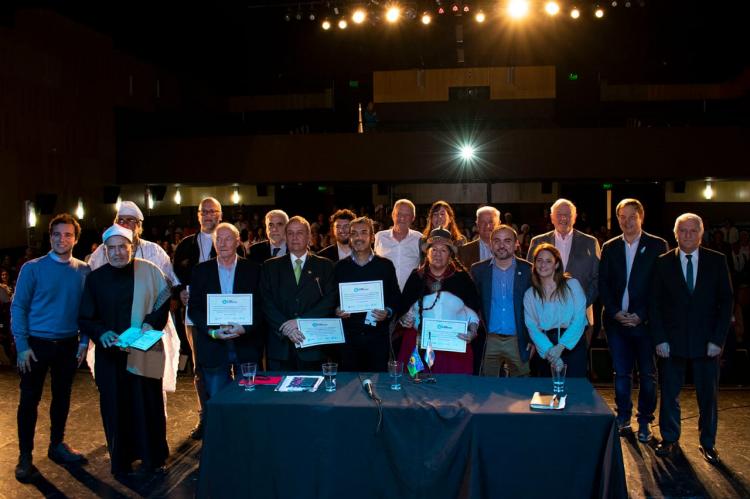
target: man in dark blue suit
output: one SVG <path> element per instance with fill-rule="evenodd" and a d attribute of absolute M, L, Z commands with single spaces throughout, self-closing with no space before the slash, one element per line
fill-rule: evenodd
<path fill-rule="evenodd" d="M 633 370 L 637 362 L 639 377 L 639 391 L 637 419 L 639 424 L 638 440 L 646 443 L 653 437 L 650 426 L 657 403 L 656 382 L 656 367 L 653 344 L 649 329 L 648 311 L 653 267 L 658 257 L 669 250 L 666 241 L 643 231 L 644 208 L 637 199 L 624 199 L 616 206 L 616 215 L 623 234 L 608 241 L 603 246 L 599 274 L 599 294 L 603 307 L 603 321 L 615 372 L 615 396 L 618 426 L 622 435 L 631 432 L 632 401 L 631 396 Z"/>
<path fill-rule="evenodd" d="M 661 255 L 654 266 L 653 286 L 650 311 L 651 327 L 657 354 L 662 360 L 660 376 L 661 397 L 659 423 L 663 440 L 656 448 L 656 455 L 663 457 L 671 456 L 678 444 L 681 423 L 679 395 L 684 379 L 687 362 L 691 364 L 699 412 L 700 452 L 710 464 L 719 464 L 719 456 L 715 444 L 718 417 L 717 400 L 720 355 L 728 332 L 733 308 L 732 291 L 726 257 L 721 253 L 700 247 L 704 230 L 701 218 L 694 214 L 686 213 L 677 218 L 674 230 L 679 248 Z"/>
<path fill-rule="evenodd" d="M 478 289 L 482 305 L 482 316 L 487 333 L 481 372 L 482 376 L 499 376 L 502 371 L 503 364 L 507 364 L 510 376 L 528 376 L 530 372 L 528 360 L 531 347 L 524 319 L 523 302 L 524 294 L 531 284 L 531 265 L 526 261 L 514 256 L 518 236 L 512 226 L 500 225 L 492 231 L 490 238 L 493 257 L 476 263 L 471 268 L 471 272 Z"/>

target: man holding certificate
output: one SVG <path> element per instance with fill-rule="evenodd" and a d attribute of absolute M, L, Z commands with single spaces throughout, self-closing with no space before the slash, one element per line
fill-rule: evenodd
<path fill-rule="evenodd" d="M 310 226 L 308 221 L 299 215 L 289 219 L 285 231 L 288 254 L 268 260 L 262 265 L 261 278 L 262 308 L 268 324 L 268 356 L 270 369 L 277 371 L 319 371 L 322 363 L 327 357 L 327 346 L 316 341 L 316 346 L 305 346 L 306 334 L 300 329 L 305 329 L 305 325 L 315 328 L 317 324 L 323 324 L 326 335 L 332 333 L 329 321 L 297 321 L 301 319 L 322 319 L 333 315 L 336 297 L 333 285 L 333 265 L 330 260 L 310 253 L 308 249 L 310 238 Z"/>
<path fill-rule="evenodd" d="M 214 245 L 217 257 L 197 265 L 193 270 L 188 308 L 188 313 L 197 332 L 194 339 L 196 366 L 205 382 L 207 401 L 236 376 L 240 363 L 259 362 L 263 345 L 262 336 L 258 327 L 260 308 L 259 290 L 260 266 L 256 263 L 238 256 L 236 252 L 240 244 L 240 233 L 234 225 L 227 223 L 220 223 L 214 233 Z"/>
<path fill-rule="evenodd" d="M 389 353 L 389 323 L 388 318 L 392 316 L 400 298 L 400 291 L 394 265 L 389 259 L 375 255 L 371 248 L 374 237 L 373 221 L 366 217 L 359 217 L 350 222 L 350 243 L 352 250 L 350 257 L 338 261 L 334 270 L 334 278 L 339 294 L 339 305 L 335 314 L 343 320 L 346 342 L 340 349 L 342 367 L 343 371 L 362 371 L 371 372 L 386 371 Z"/>

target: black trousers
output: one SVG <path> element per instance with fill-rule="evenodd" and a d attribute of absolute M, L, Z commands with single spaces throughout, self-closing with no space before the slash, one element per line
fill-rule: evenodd
<path fill-rule="evenodd" d="M 69 411 L 72 384 L 77 366 L 77 358 L 78 340 L 77 336 L 62 340 L 46 340 L 29 336 L 28 343 L 38 361 L 31 361 L 31 370 L 20 374 L 20 398 L 17 413 L 19 448 L 21 454 L 31 454 L 34 447 L 34 438 L 38 412 L 38 405 L 42 395 L 47 372 L 51 371 L 51 388 L 52 394 L 50 408 L 50 445 L 56 445 L 63 442 L 65 427 Z"/>
<path fill-rule="evenodd" d="M 199 334 L 197 329 L 190 325 L 185 325 L 186 336 L 190 346 L 192 358 L 194 375 L 194 384 L 199 404 L 199 419 L 202 423 L 206 414 L 205 407 L 208 397 L 205 380 L 204 379 L 204 374 L 197 362 L 197 356 L 195 350 L 195 335 Z"/>
<path fill-rule="evenodd" d="M 717 411 L 717 398 L 720 356 L 712 358 L 705 357 L 690 359 L 699 411 L 698 427 L 700 435 L 699 439 L 702 446 L 710 448 L 715 446 L 718 416 Z M 664 441 L 669 442 L 675 442 L 679 440 L 681 429 L 681 413 L 679 401 L 679 395 L 684 382 L 686 366 L 689 359 L 671 356 L 665 359 L 660 359 L 660 383 L 661 393 L 659 423 L 661 434 Z"/>
<path fill-rule="evenodd" d="M 340 350 L 341 363 L 340 370 L 350 372 L 387 372 L 389 353 L 389 337 L 383 334 L 365 334 L 355 333 L 346 336 L 346 343 L 342 344 Z"/>

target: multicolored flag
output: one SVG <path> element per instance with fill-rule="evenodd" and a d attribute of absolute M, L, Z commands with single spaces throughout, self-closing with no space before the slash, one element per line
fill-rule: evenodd
<path fill-rule="evenodd" d="M 418 346 L 416 345 L 408 361 L 407 368 L 411 377 L 414 377 L 418 373 L 424 370 L 424 365 L 422 361 L 421 357 L 418 351 Z"/>

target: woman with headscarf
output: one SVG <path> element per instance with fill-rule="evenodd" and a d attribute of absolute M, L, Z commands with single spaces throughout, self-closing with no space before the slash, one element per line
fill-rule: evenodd
<path fill-rule="evenodd" d="M 543 243 L 536 247 L 533 253 L 531 286 L 525 293 L 524 300 L 525 322 L 540 358 L 547 360 L 551 366 L 567 364 L 567 377 L 585 377 L 587 364 L 585 339 L 582 334 L 588 323 L 586 313 L 586 297 L 579 282 L 564 271 L 560 251 L 551 244 Z M 551 369 L 539 369 L 538 375 L 551 376 Z"/>
<path fill-rule="evenodd" d="M 433 230 L 424 242 L 422 249 L 426 254 L 426 260 L 419 268 L 414 270 L 405 284 L 401 305 L 402 316 L 399 323 L 406 328 L 398 359 L 406 364 L 420 338 L 421 327 L 425 319 L 468 321 L 467 333 L 457 336 L 468 344 L 465 353 L 441 351 L 435 351 L 434 364 L 430 370 L 435 373 L 473 374 L 473 351 L 470 344 L 477 336 L 480 300 L 474 284 L 469 274 L 456 258 L 457 249 L 450 232 L 440 227 Z"/>

